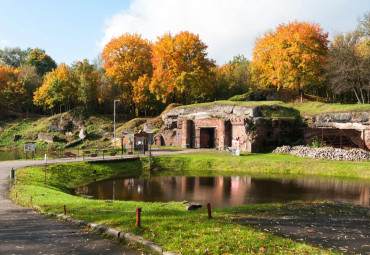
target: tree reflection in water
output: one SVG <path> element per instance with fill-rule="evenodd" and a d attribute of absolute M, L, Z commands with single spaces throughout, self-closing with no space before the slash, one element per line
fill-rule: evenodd
<path fill-rule="evenodd" d="M 128 200 L 154 202 L 183 201 L 188 201 L 197 202 L 203 204 L 210 202 L 213 207 L 225 207 L 259 203 L 284 202 L 295 200 L 311 201 L 318 199 L 329 199 L 350 202 L 359 205 L 370 207 L 369 202 L 369 194 L 370 184 L 365 182 L 357 181 L 350 181 L 341 179 L 313 177 L 304 177 L 296 179 L 290 179 L 286 177 L 276 178 L 266 178 L 247 176 L 241 176 L 229 177 L 220 176 L 216 177 L 156 177 L 148 179 L 138 178 L 121 179 L 104 181 L 93 183 L 87 186 L 77 188 L 76 193 L 91 196 L 98 199 Z"/>

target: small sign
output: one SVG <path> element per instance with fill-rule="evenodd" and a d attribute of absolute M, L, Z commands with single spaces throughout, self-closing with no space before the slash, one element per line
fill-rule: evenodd
<path fill-rule="evenodd" d="M 178 134 L 174 137 L 178 138 L 182 137 Z"/>
<path fill-rule="evenodd" d="M 45 154 L 45 159 L 44 160 L 46 164 L 47 162 L 47 154 Z"/>
<path fill-rule="evenodd" d="M 147 133 L 148 135 L 148 144 L 151 144 L 152 146 L 153 142 L 153 133 Z"/>
<path fill-rule="evenodd" d="M 24 147 L 24 151 L 26 152 L 30 152 L 28 151 L 33 152 L 35 151 L 35 144 L 25 144 Z"/>

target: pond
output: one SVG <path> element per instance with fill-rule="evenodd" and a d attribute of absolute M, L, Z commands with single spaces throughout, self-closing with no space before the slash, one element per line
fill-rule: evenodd
<path fill-rule="evenodd" d="M 23 151 L 0 151 L 0 161 L 17 160 L 22 159 L 26 159 L 26 153 Z M 58 152 L 35 151 L 34 154 L 33 158 L 38 158 L 43 159 L 45 154 L 46 153 L 47 153 L 48 159 L 59 158 L 64 157 L 64 151 Z M 27 154 L 27 158 L 30 159 L 32 156 L 31 152 L 28 152 Z"/>
<path fill-rule="evenodd" d="M 296 178 L 285 176 L 272 177 L 264 176 L 238 176 L 230 177 L 218 176 L 216 177 L 154 177 L 149 179 L 139 178 L 133 178 L 101 181 L 82 187 L 76 188 L 76 194 L 89 196 L 96 199 L 113 200 L 127 200 L 153 202 L 184 201 L 189 201 L 204 204 L 211 203 L 212 207 L 219 208 L 251 204 L 281 202 L 287 202 L 297 200 L 310 201 L 320 199 L 327 199 L 348 202 L 358 205 L 369 207 L 369 198 L 370 181 L 353 180 L 330 178 L 307 176 L 303 176 Z"/>

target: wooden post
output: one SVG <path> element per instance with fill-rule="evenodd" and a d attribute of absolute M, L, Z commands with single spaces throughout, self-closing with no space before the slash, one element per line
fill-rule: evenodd
<path fill-rule="evenodd" d="M 321 147 L 323 147 L 323 139 L 324 129 L 322 128 L 321 142 Z"/>
<path fill-rule="evenodd" d="M 32 207 L 32 195 L 30 198 L 30 203 Z"/>
<path fill-rule="evenodd" d="M 362 139 L 363 137 L 362 142 L 362 146 L 363 148 L 361 149 L 365 150 L 365 130 L 364 128 L 362 134 L 363 132 L 362 137 L 363 135 Z"/>
<path fill-rule="evenodd" d="M 63 205 L 63 210 L 65 216 L 66 214 L 66 207 L 67 206 Z"/>
<path fill-rule="evenodd" d="M 136 227 L 139 228 L 141 227 L 141 209 L 143 208 L 137 208 L 136 211 Z"/>
<path fill-rule="evenodd" d="M 208 217 L 208 219 L 211 219 L 212 217 L 211 212 L 211 208 L 210 203 L 207 203 Z"/>

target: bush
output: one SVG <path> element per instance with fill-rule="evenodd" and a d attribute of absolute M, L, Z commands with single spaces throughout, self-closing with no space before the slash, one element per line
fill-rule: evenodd
<path fill-rule="evenodd" d="M 314 148 L 319 148 L 324 147 L 326 146 L 326 142 L 324 140 L 322 144 L 321 140 L 321 138 L 320 140 L 317 136 L 315 137 L 314 137 L 311 143 L 311 147 Z"/>

